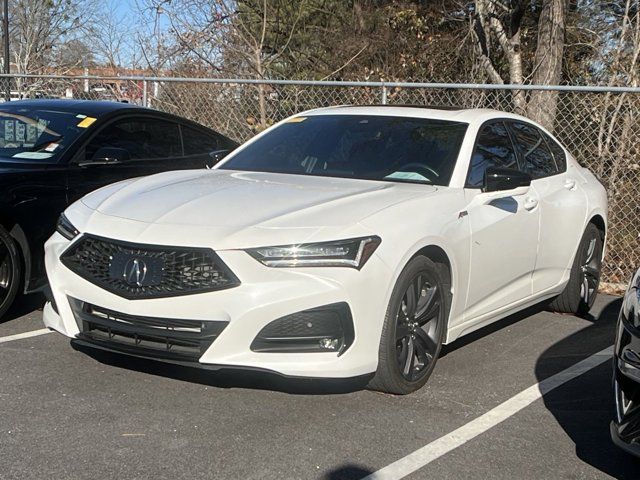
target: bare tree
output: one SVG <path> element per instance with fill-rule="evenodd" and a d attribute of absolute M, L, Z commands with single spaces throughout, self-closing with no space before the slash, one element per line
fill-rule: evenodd
<path fill-rule="evenodd" d="M 130 28 L 131 23 L 126 18 L 128 14 L 118 10 L 118 2 L 114 0 L 108 0 L 99 3 L 85 27 L 87 38 L 91 38 L 91 45 L 96 61 L 107 67 L 116 68 L 126 64 L 131 66 L 135 61 L 135 38 Z"/>
<path fill-rule="evenodd" d="M 79 27 L 82 22 L 81 13 L 76 2 L 69 0 L 15 0 L 10 3 L 10 33 L 12 50 L 11 51 L 12 63 L 17 71 L 21 72 L 36 73 L 40 72 L 49 65 L 54 48 L 62 43 L 65 37 L 71 29 Z"/>
<path fill-rule="evenodd" d="M 492 82 L 501 84 L 507 82 L 518 86 L 530 81 L 534 84 L 555 85 L 561 83 L 566 23 L 567 0 L 543 0 L 541 10 L 537 22 L 538 33 L 534 59 L 530 66 L 529 71 L 525 71 L 525 52 L 522 45 L 522 29 L 526 11 L 532 2 L 524 0 L 509 1 L 505 0 L 476 0 L 472 28 L 480 62 Z M 523 90 L 513 92 L 513 104 L 516 112 L 526 114 L 552 130 L 557 106 L 557 94 L 552 92 L 533 92 L 528 97 Z M 503 74 L 502 63 L 508 66 Z"/>
<path fill-rule="evenodd" d="M 173 61 L 180 60 L 184 66 L 192 59 L 207 67 L 216 74 L 231 72 L 233 76 L 241 76 L 262 79 L 269 78 L 272 66 L 279 60 L 287 49 L 297 27 L 298 21 L 307 4 L 306 0 L 291 2 L 280 0 L 259 0 L 240 2 L 225 0 L 177 0 L 170 2 L 162 0 L 151 0 L 150 7 L 154 9 L 161 9 L 169 24 L 169 30 L 175 41 L 169 49 Z M 263 129 L 269 125 L 269 116 L 267 110 L 267 86 L 259 84 L 255 86 L 258 98 L 259 110 L 258 128 Z M 285 33 L 277 37 L 278 44 L 273 44 L 274 37 L 268 35 L 273 31 L 272 24 L 277 24 Z"/>
<path fill-rule="evenodd" d="M 60 73 L 64 73 L 71 65 L 57 65 L 57 59 L 64 58 L 57 51 L 64 48 L 68 41 L 73 39 L 73 35 L 84 23 L 84 12 L 91 9 L 92 0 L 84 0 L 81 5 L 77 0 L 13 0 L 9 5 L 11 49 L 10 53 L 12 70 L 23 73 L 45 73 L 54 66 L 59 67 Z M 32 80 L 16 79 L 15 88 L 23 95 L 29 92 L 42 88 L 42 80 L 36 81 Z"/>

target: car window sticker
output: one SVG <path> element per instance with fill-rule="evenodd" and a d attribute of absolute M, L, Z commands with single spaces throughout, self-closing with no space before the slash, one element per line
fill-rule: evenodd
<path fill-rule="evenodd" d="M 83 128 L 87 128 L 93 124 L 97 119 L 93 117 L 89 117 L 87 116 L 81 121 L 77 124 L 77 127 Z"/>

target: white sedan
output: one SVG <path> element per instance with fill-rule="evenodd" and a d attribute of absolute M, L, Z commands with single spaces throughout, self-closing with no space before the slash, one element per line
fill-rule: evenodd
<path fill-rule="evenodd" d="M 607 222 L 606 190 L 545 129 L 521 116 L 490 110 L 446 110 L 412 107 L 342 107 L 311 110 L 286 119 L 236 149 L 212 170 L 172 172 L 117 183 L 91 193 L 67 209 L 46 246 L 46 265 L 52 293 L 43 315 L 46 326 L 87 345 L 121 353 L 216 369 L 226 367 L 258 369 L 303 377 L 351 377 L 373 374 L 370 387 L 403 395 L 424 386 L 434 367 L 442 345 L 534 304 L 548 300 L 556 311 L 587 313 L 597 293 Z"/>

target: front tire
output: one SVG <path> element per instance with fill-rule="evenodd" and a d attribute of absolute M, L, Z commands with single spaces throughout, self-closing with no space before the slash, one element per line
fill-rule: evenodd
<path fill-rule="evenodd" d="M 22 275 L 21 263 L 18 248 L 14 240 L 4 228 L 0 226 L 0 320 L 4 315 L 13 303 L 19 291 Z"/>
<path fill-rule="evenodd" d="M 550 306 L 551 310 L 561 313 L 568 313 L 583 316 L 589 312 L 596 299 L 600 280 L 601 266 L 603 247 L 603 234 L 594 224 L 589 224 L 585 230 L 577 251 L 571 271 L 569 281 L 562 293 L 551 302 Z"/>
<path fill-rule="evenodd" d="M 393 290 L 386 314 L 380 342 L 378 367 L 374 377 L 369 384 L 369 388 L 393 394 L 409 394 L 419 389 L 426 383 L 432 372 L 438 359 L 445 336 L 449 305 L 450 287 L 449 272 L 444 265 L 436 263 L 424 256 L 417 256 L 409 262 L 400 275 Z"/>

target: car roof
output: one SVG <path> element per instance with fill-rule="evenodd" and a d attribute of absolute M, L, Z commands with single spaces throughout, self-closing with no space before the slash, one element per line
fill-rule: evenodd
<path fill-rule="evenodd" d="M 127 103 L 112 101 L 83 100 L 73 99 L 34 99 L 32 100 L 18 100 L 0 104 L 0 109 L 2 106 L 19 108 L 23 107 L 37 109 L 55 109 L 61 111 L 76 112 L 97 117 L 109 113 L 120 110 L 131 110 L 152 111 L 154 110 Z"/>
<path fill-rule="evenodd" d="M 441 106 L 401 105 L 367 105 L 363 106 L 355 105 L 343 105 L 341 106 L 329 107 L 311 110 L 299 114 L 304 116 L 331 115 L 337 114 L 366 115 L 397 116 L 455 121 L 469 123 L 474 123 L 483 122 L 492 118 L 511 118 L 531 122 L 531 120 L 516 114 L 491 109 L 469 108 Z"/>

